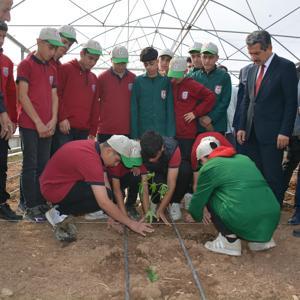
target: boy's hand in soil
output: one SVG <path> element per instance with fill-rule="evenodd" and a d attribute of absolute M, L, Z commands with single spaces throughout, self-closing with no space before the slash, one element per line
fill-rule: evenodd
<path fill-rule="evenodd" d="M 171 226 L 171 225 L 168 221 L 165 215 L 164 210 L 165 209 L 163 209 L 160 207 L 159 207 L 156 212 L 157 220 L 158 221 L 160 221 L 160 218 L 164 223 L 165 224 L 169 226 Z"/>
<path fill-rule="evenodd" d="M 144 223 L 144 218 L 143 218 L 139 221 L 134 221 L 132 220 L 128 227 L 132 230 L 144 236 L 146 236 L 146 233 L 152 233 L 154 230 L 150 224 L 146 223 Z"/>

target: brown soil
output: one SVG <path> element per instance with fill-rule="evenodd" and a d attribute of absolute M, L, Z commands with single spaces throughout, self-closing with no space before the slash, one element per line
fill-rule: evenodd
<path fill-rule="evenodd" d="M 64 245 L 54 239 L 52 229 L 46 224 L 34 224 L 23 221 L 18 223 L 0 222 L 0 260 L 1 264 L 0 281 L 0 298 L 19 299 L 125 299 L 124 246 L 124 235 L 116 233 L 113 229 L 108 229 L 105 223 L 85 222 L 83 218 L 77 218 L 78 240 L 68 245 Z M 292 212 L 292 208 L 285 208 L 278 228 L 275 233 L 276 248 L 265 252 L 253 253 L 247 247 L 247 243 L 243 242 L 243 253 L 241 257 L 229 257 L 208 252 L 203 245 L 205 241 L 213 239 L 216 233 L 212 226 L 206 226 L 198 224 L 177 224 L 204 288 L 208 299 L 287 299 L 300 300 L 300 240 L 291 236 L 292 227 L 285 224 Z M 154 225 L 156 232 L 144 238 L 132 232 L 128 233 L 130 284 L 130 299 L 194 300 L 201 298 L 195 286 L 192 275 L 173 229 L 163 225 Z M 151 265 L 159 277 L 156 282 L 151 283 L 145 270 Z M 14 207 L 19 194 L 15 194 L 10 204 Z M 17 170 L 10 169 L 10 176 Z M 14 182 L 10 188 L 12 191 L 15 187 Z"/>

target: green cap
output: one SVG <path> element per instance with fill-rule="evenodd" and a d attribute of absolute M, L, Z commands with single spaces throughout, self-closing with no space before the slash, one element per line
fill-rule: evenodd
<path fill-rule="evenodd" d="M 88 42 L 82 45 L 83 49 L 86 49 L 88 53 L 96 55 L 102 55 L 102 48 L 101 46 L 97 41 L 93 40 L 89 40 Z"/>
<path fill-rule="evenodd" d="M 187 63 L 185 58 L 183 57 L 174 57 L 170 62 L 168 74 L 168 77 L 179 78 L 183 78 L 186 70 L 187 68 Z"/>
<path fill-rule="evenodd" d="M 61 40 L 61 38 L 57 29 L 49 27 L 47 27 L 40 30 L 39 39 L 46 41 L 52 45 L 57 46 L 57 47 L 62 46 L 64 47 L 64 45 Z"/>

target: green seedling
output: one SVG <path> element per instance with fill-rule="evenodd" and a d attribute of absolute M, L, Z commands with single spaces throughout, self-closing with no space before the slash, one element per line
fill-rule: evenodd
<path fill-rule="evenodd" d="M 148 183 L 150 192 L 152 194 L 158 191 L 160 199 L 162 199 L 166 194 L 168 190 L 168 188 L 167 184 L 159 183 L 155 183 L 154 180 L 155 173 L 149 173 L 147 176 Z M 151 199 L 149 199 L 150 203 L 150 207 L 147 212 L 145 216 L 146 221 L 151 224 L 152 224 L 154 218 L 157 218 L 156 213 L 151 207 L 153 207 L 151 204 Z M 143 185 L 141 184 L 139 184 L 139 189 L 140 199 L 143 199 Z"/>
<path fill-rule="evenodd" d="M 150 281 L 153 282 L 157 281 L 159 278 L 158 274 L 157 273 L 152 266 L 149 266 L 146 270 L 147 276 Z"/>

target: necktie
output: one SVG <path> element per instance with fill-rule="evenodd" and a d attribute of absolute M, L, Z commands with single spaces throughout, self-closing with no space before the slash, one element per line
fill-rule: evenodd
<path fill-rule="evenodd" d="M 261 65 L 259 74 L 256 81 L 255 90 L 255 95 L 257 95 L 262 81 L 264 73 L 265 65 Z"/>

